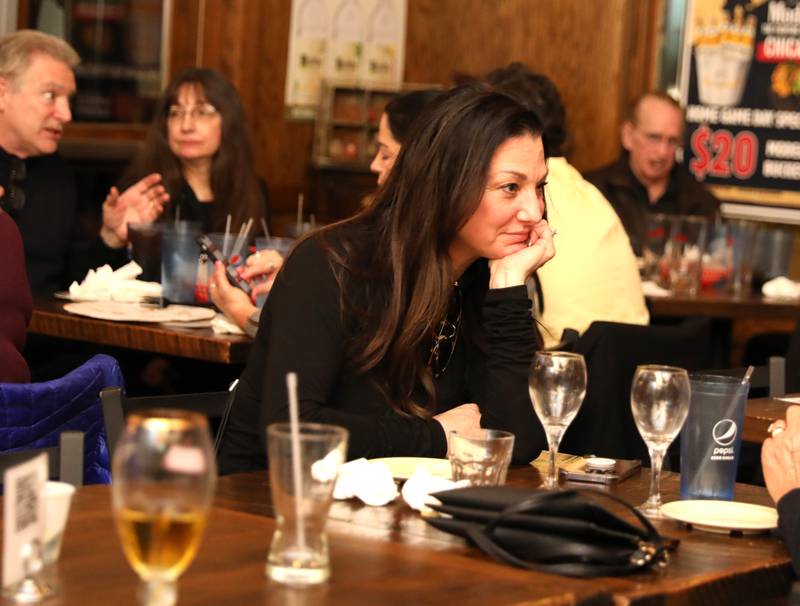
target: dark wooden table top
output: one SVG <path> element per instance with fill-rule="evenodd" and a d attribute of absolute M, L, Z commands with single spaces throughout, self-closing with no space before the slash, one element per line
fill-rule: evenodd
<path fill-rule="evenodd" d="M 200 329 L 176 328 L 148 323 L 118 322 L 99 320 L 71 314 L 63 309 L 64 303 L 50 298 L 35 298 L 29 332 L 48 336 L 150 352 L 228 364 L 237 364 L 246 362 L 252 342 L 251 338 L 241 335 L 216 335 L 210 328 Z"/>
<path fill-rule="evenodd" d="M 654 522 L 661 532 L 681 540 L 681 544 L 666 568 L 628 576 L 588 580 L 599 596 L 611 595 L 614 604 L 734 604 L 755 603 L 787 595 L 793 577 L 786 549 L 778 539 L 770 535 L 733 536 L 709 533 L 691 529 L 670 520 Z M 467 546 L 463 541 L 432 528 L 415 512 L 400 501 L 384 507 L 370 507 L 352 500 L 334 502 L 330 512 L 329 527 L 332 545 L 343 535 L 349 539 L 368 538 L 384 544 L 402 545 L 472 558 L 488 564 L 489 560 L 476 549 Z M 272 515 L 267 471 L 221 477 L 218 483 L 216 507 L 265 516 Z M 647 497 L 649 469 L 645 469 L 626 481 L 611 488 L 612 492 L 633 504 L 640 504 Z M 765 505 L 772 505 L 764 488 L 740 484 L 736 490 L 736 500 Z M 540 485 L 540 473 L 531 467 L 511 469 L 508 484 L 534 486 Z M 679 499 L 679 475 L 665 472 L 662 481 L 662 496 L 666 502 Z M 573 579 L 559 577 L 553 583 L 566 589 L 572 587 Z M 499 597 L 486 603 L 506 603 Z M 585 484 L 563 484 L 567 486 L 589 487 Z M 334 562 L 333 577 L 338 573 Z M 533 579 L 541 575 L 529 573 Z"/>
<path fill-rule="evenodd" d="M 767 430 L 770 424 L 776 420 L 785 418 L 786 409 L 794 403 L 776 398 L 756 398 L 747 401 L 745 407 L 745 425 L 743 435 L 743 440 L 751 442 L 763 442 L 769 435 Z M 800 398 L 800 394 L 789 394 L 780 398 Z"/>
<path fill-rule="evenodd" d="M 682 295 L 655 296 L 647 298 L 651 314 L 655 316 L 691 316 L 695 315 L 725 318 L 754 317 L 766 317 L 774 319 L 785 319 L 796 320 L 800 315 L 800 305 L 799 301 L 772 299 L 768 299 L 759 294 L 736 296 L 732 294 L 715 291 L 702 291 L 693 297 Z"/>
<path fill-rule="evenodd" d="M 212 606 L 265 604 L 298 606 L 327 605 L 387 605 L 392 606 L 520 604 L 557 606 L 575 604 L 611 604 L 611 596 L 589 581 L 567 580 L 549 575 L 535 574 L 492 562 L 464 548 L 445 550 L 381 540 L 330 529 L 329 536 L 333 572 L 330 581 L 318 587 L 304 590 L 286 588 L 265 578 L 265 564 L 275 523 L 272 518 L 219 507 L 214 507 L 197 557 L 178 582 L 179 606 L 202 605 Z M 45 604 L 64 606 L 94 604 L 135 605 L 138 579 L 124 558 L 113 524 L 108 486 L 81 487 L 74 498 L 60 560 L 50 571 L 51 580 L 60 587 L 60 594 Z"/>

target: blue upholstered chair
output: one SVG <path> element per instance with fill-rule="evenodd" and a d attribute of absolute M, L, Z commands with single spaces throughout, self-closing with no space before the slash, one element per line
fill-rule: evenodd
<path fill-rule="evenodd" d="M 81 366 L 59 379 L 39 383 L 25 384 L 0 383 L 0 452 L 45 448 L 58 445 L 61 432 L 68 430 L 77 430 L 84 433 L 84 480 L 85 484 L 110 483 L 110 463 L 99 393 L 106 387 L 124 385 L 122 374 L 115 358 L 98 354 Z"/>

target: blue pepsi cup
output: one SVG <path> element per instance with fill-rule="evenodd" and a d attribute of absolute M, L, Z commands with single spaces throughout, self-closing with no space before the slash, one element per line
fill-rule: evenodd
<path fill-rule="evenodd" d="M 681 456 L 681 474 L 680 493 L 681 499 L 706 499 L 733 500 L 738 463 L 741 449 L 745 403 L 750 383 L 744 383 L 739 378 L 709 375 L 690 375 L 691 395 L 689 412 L 680 436 Z"/>
<path fill-rule="evenodd" d="M 193 222 L 167 223 L 162 232 L 161 257 L 161 266 L 162 288 L 164 298 L 173 303 L 194 303 L 196 299 L 196 292 L 198 281 L 198 270 L 200 259 L 200 250 L 195 239 L 200 233 L 200 224 Z"/>

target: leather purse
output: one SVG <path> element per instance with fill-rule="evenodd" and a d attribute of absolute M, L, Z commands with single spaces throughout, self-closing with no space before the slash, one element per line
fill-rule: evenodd
<path fill-rule="evenodd" d="M 442 503 L 431 507 L 441 515 L 426 518 L 427 522 L 440 530 L 463 537 L 496 560 L 519 567 L 542 572 L 578 577 L 610 576 L 635 572 L 657 565 L 662 566 L 668 564 L 669 552 L 677 547 L 679 541 L 662 536 L 644 515 L 619 498 L 600 491 L 584 489 L 553 491 L 515 487 L 470 487 L 435 493 L 434 497 Z M 613 502 L 615 506 L 633 515 L 633 524 L 599 504 L 602 499 Z"/>

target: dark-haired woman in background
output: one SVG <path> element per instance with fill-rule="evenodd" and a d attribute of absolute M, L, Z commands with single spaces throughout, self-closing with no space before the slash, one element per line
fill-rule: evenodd
<path fill-rule="evenodd" d="M 370 170 L 378 175 L 378 185 L 383 185 L 387 178 L 393 166 L 401 148 L 408 140 L 412 125 L 416 117 L 431 103 L 443 94 L 439 90 L 419 90 L 404 93 L 393 98 L 385 107 L 379 123 L 379 128 L 376 141 L 377 147 L 376 154 L 370 166 Z"/>
<path fill-rule="evenodd" d="M 538 117 L 507 97 L 472 85 L 447 92 L 421 116 L 375 201 L 355 217 L 310 235 L 290 254 L 270 293 L 256 340 L 240 382 L 220 457 L 220 470 L 225 473 L 265 467 L 264 429 L 269 423 L 288 419 L 285 373 L 297 371 L 301 420 L 341 425 L 349 430 L 348 457 L 446 456 L 451 430 L 471 435 L 483 427 L 506 429 L 516 434 L 514 462 L 530 462 L 547 444 L 528 397 L 527 376 L 530 362 L 540 340 L 532 318 L 524 280 L 554 254 L 552 234 L 544 218 L 544 192 L 547 170 Z"/>
<path fill-rule="evenodd" d="M 142 150 L 125 173 L 123 184 L 150 173 L 159 173 L 170 196 L 173 214 L 179 211 L 181 219 L 199 221 L 205 231 L 223 231 L 230 212 L 234 231 L 251 217 L 258 226 L 261 218 L 269 219 L 269 195 L 265 186 L 255 173 L 249 136 L 243 107 L 236 91 L 227 79 L 216 71 L 205 68 L 191 68 L 180 73 L 168 86 L 157 103 L 155 115 Z"/>

